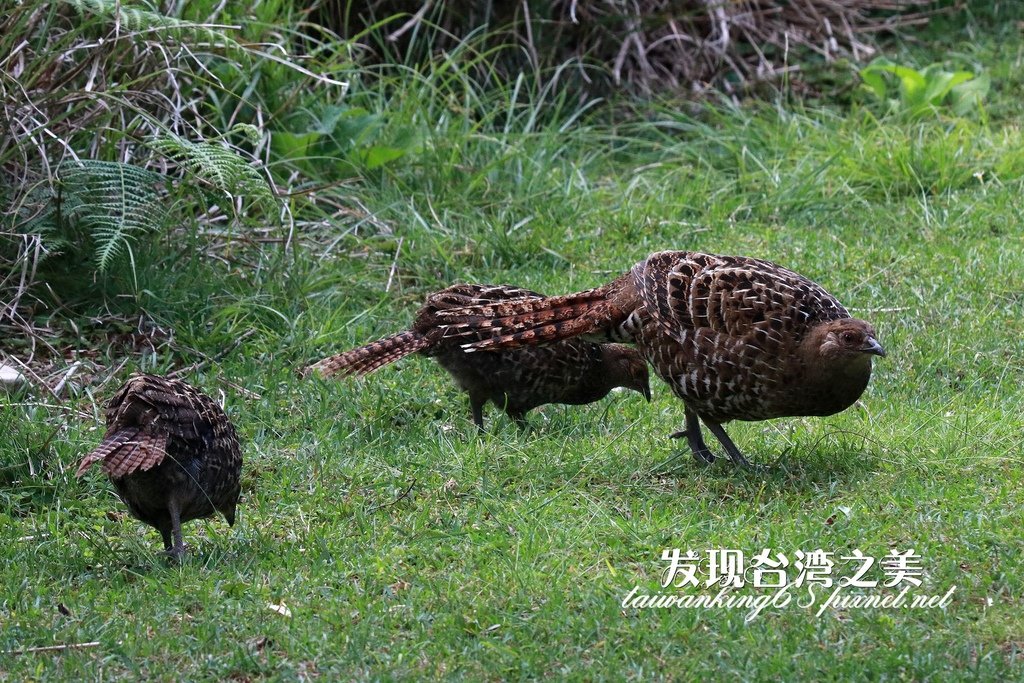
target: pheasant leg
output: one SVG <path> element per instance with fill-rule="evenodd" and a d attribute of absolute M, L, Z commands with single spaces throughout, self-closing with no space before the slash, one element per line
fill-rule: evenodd
<path fill-rule="evenodd" d="M 524 411 L 506 411 L 508 415 L 519 429 L 524 430 L 528 428 L 529 424 L 526 420 Z"/>
<path fill-rule="evenodd" d="M 685 410 L 686 425 L 684 430 L 678 431 L 670 435 L 670 438 L 680 438 L 685 437 L 696 461 L 700 463 L 713 463 L 716 458 L 712 451 L 708 447 L 704 441 L 698 416 L 694 411 L 687 407 Z"/>
<path fill-rule="evenodd" d="M 470 404 L 473 420 L 480 434 L 484 431 L 483 418 L 483 407 L 487 399 L 470 394 Z"/>
<path fill-rule="evenodd" d="M 172 496 L 168 502 L 168 510 L 171 520 L 171 534 L 173 537 L 173 546 L 168 551 L 169 556 L 176 560 L 180 560 L 185 552 L 185 548 L 182 536 L 180 513 L 180 504 L 176 497 Z M 167 540 L 165 535 L 165 546 Z"/>
<path fill-rule="evenodd" d="M 704 422 L 712 433 L 722 445 L 731 459 L 736 465 L 747 468 L 751 468 L 751 465 L 734 443 L 719 423 L 704 419 Z"/>

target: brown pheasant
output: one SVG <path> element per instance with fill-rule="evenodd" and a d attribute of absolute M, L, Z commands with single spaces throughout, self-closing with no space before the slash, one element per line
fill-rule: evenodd
<path fill-rule="evenodd" d="M 467 350 L 518 347 L 581 336 L 594 341 L 634 342 L 657 373 L 685 403 L 686 429 L 672 436 L 685 436 L 696 458 L 710 463 L 715 458 L 703 440 L 699 421 L 706 425 L 737 464 L 749 464 L 721 426 L 732 419 L 753 421 L 788 416 L 828 416 L 853 405 L 867 386 L 872 366 L 871 355 L 886 355 L 870 323 L 852 317 L 836 299 L 813 281 L 768 261 L 752 258 L 677 251 L 656 252 L 607 285 L 580 293 L 539 299 L 529 298 L 440 311 L 447 339 L 462 339 Z"/>
<path fill-rule="evenodd" d="M 435 358 L 469 396 L 473 419 L 478 428 L 483 429 L 483 407 L 488 400 L 504 410 L 517 424 L 524 424 L 526 411 L 548 403 L 586 404 L 603 398 L 613 388 L 620 386 L 638 391 L 650 400 L 649 375 L 646 363 L 634 349 L 618 344 L 598 344 L 580 340 L 559 341 L 550 345 L 479 353 L 467 353 L 460 346 L 463 340 L 447 340 L 438 322 L 438 312 L 450 308 L 522 299 L 543 300 L 541 294 L 514 287 L 465 284 L 453 286 L 429 296 L 426 303 L 418 312 L 411 329 L 341 354 L 324 359 L 306 369 L 306 374 L 316 370 L 325 376 L 364 375 L 414 352 Z"/>
<path fill-rule="evenodd" d="M 222 408 L 212 399 L 183 381 L 138 373 L 130 378 L 110 400 L 106 408 L 107 431 L 100 445 L 83 458 L 76 476 L 82 476 L 95 462 L 100 462 L 133 516 L 160 531 L 166 551 L 173 558 L 180 558 L 185 549 L 180 524 L 194 519 L 208 517 L 219 510 L 233 526 L 240 490 L 241 452 L 234 428 Z"/>

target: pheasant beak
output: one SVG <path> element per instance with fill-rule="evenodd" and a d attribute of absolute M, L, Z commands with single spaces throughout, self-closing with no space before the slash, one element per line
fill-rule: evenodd
<path fill-rule="evenodd" d="M 644 383 L 639 390 L 639 391 L 645 398 L 648 403 L 650 402 L 652 397 L 650 388 L 648 384 Z"/>
<path fill-rule="evenodd" d="M 865 345 L 860 350 L 865 353 L 879 356 L 880 357 L 884 357 L 887 355 L 884 349 L 874 337 L 868 336 Z"/>

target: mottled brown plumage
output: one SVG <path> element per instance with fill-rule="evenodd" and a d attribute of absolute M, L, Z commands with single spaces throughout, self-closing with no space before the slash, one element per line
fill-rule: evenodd
<path fill-rule="evenodd" d="M 598 344 L 580 340 L 560 341 L 549 345 L 469 354 L 459 346 L 464 340 L 446 339 L 438 320 L 438 312 L 446 309 L 528 298 L 541 301 L 541 294 L 514 287 L 465 284 L 453 286 L 429 296 L 410 329 L 347 352 L 327 358 L 307 368 L 307 373 L 315 371 L 327 376 L 364 375 L 414 352 L 437 359 L 469 397 L 473 418 L 479 428 L 483 427 L 482 408 L 489 399 L 521 425 L 529 409 L 548 403 L 585 404 L 601 399 L 613 388 L 621 386 L 635 390 L 650 398 L 647 364 L 634 349 L 618 344 Z"/>
<path fill-rule="evenodd" d="M 130 378 L 110 400 L 106 408 L 107 431 L 100 445 L 84 457 L 77 472 L 80 477 L 95 463 L 100 462 L 133 516 L 160 531 L 167 553 L 178 558 L 185 552 L 180 529 L 183 522 L 210 516 L 219 510 L 233 526 L 240 490 L 241 452 L 234 428 L 221 407 L 209 397 L 182 381 L 138 373 Z"/>
<path fill-rule="evenodd" d="M 690 252 L 668 251 L 653 254 L 608 285 L 576 294 L 539 299 L 522 299 L 441 311 L 448 338 L 464 340 L 467 349 L 512 348 L 581 336 L 590 340 L 632 342 L 686 406 L 686 429 L 673 436 L 685 436 L 696 458 L 711 462 L 714 457 L 703 441 L 700 420 L 713 432 L 735 463 L 747 462 L 720 425 L 731 420 L 761 420 L 786 416 L 831 415 L 852 405 L 865 389 L 871 373 L 871 355 L 885 356 L 869 323 L 851 317 L 845 308 L 820 286 L 801 275 L 764 260 Z"/>

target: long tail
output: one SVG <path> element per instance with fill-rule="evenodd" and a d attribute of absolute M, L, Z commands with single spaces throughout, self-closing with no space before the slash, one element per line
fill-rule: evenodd
<path fill-rule="evenodd" d="M 410 330 L 386 337 L 361 347 L 326 358 L 306 368 L 304 374 L 308 376 L 313 372 L 317 372 L 326 377 L 337 375 L 344 376 L 367 374 L 383 366 L 396 361 L 410 354 L 428 347 L 430 343 L 425 336 Z"/>
<path fill-rule="evenodd" d="M 95 462 L 102 462 L 103 471 L 113 477 L 122 477 L 137 471 L 146 471 L 161 463 L 166 456 L 167 434 L 147 434 L 134 427 L 129 427 L 118 431 L 106 437 L 98 447 L 84 457 L 76 473 L 76 477 L 81 477 Z"/>
<path fill-rule="evenodd" d="M 526 298 L 438 311 L 438 318 L 444 322 L 444 337 L 464 339 L 463 347 L 468 351 L 483 349 L 509 349 L 558 341 L 574 337 L 583 336 L 599 341 L 608 341 L 607 332 L 611 322 L 604 287 L 572 294 L 541 298 Z"/>

